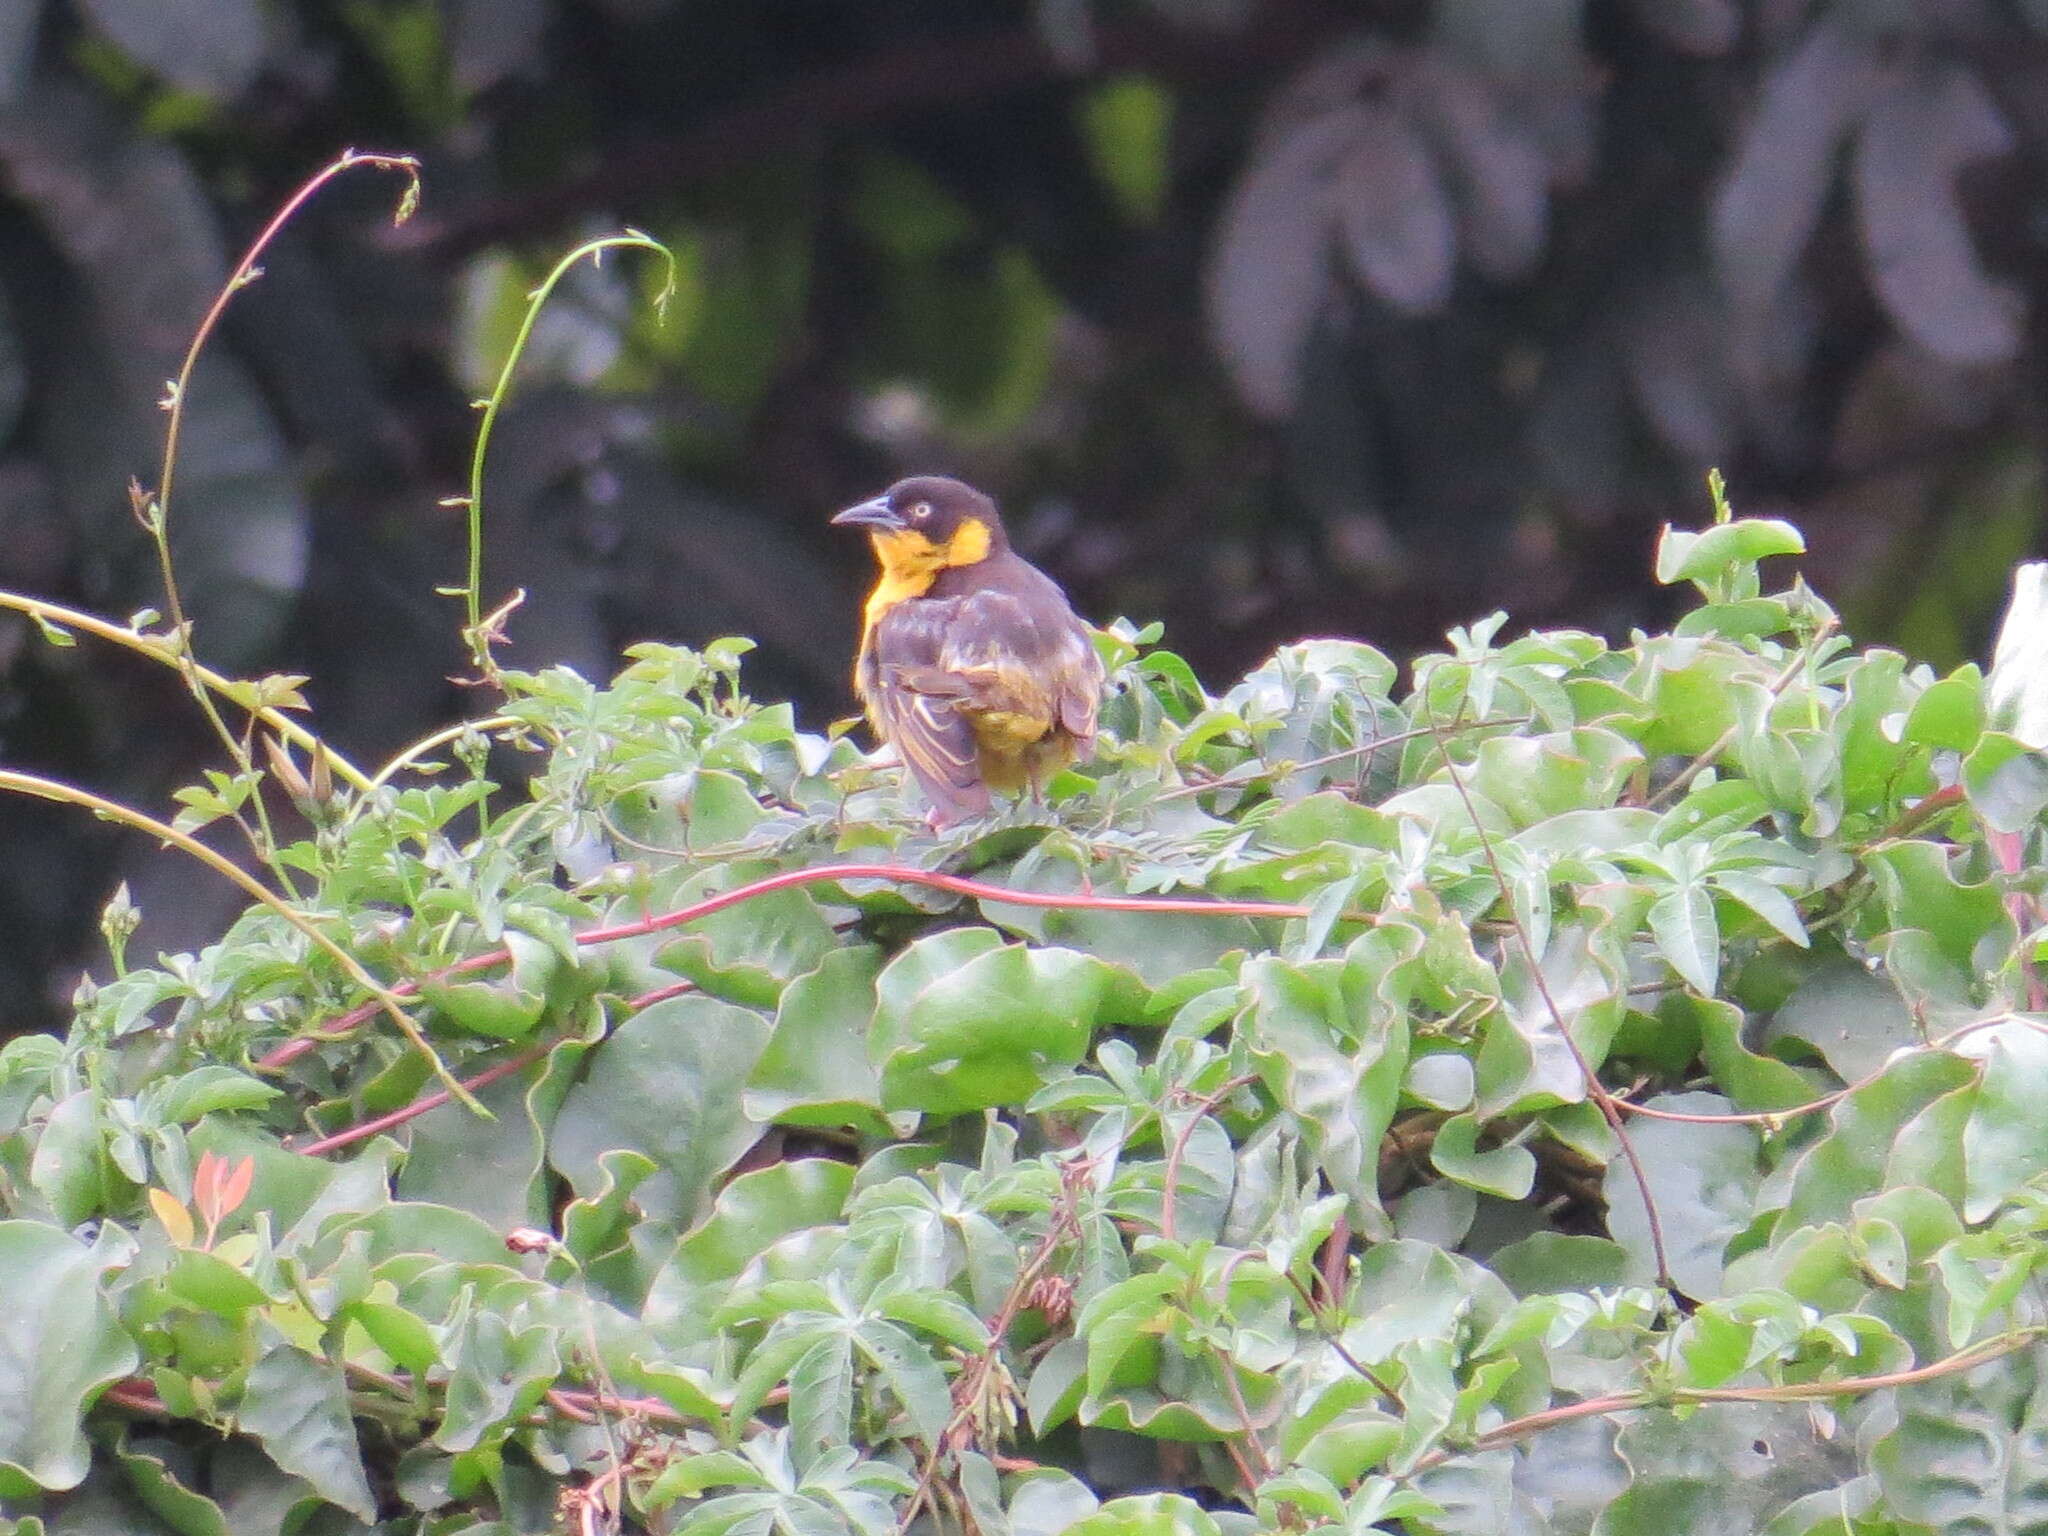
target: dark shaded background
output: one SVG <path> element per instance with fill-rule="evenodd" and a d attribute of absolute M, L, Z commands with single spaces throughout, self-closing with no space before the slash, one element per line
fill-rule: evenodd
<path fill-rule="evenodd" d="M 230 671 L 307 671 L 321 730 L 369 761 L 481 702 L 456 686 L 460 516 L 437 503 L 463 484 L 474 413 L 533 283 L 578 239 L 634 224 L 677 248 L 683 289 L 657 326 L 645 261 L 581 270 L 543 321 L 491 466 L 486 595 L 527 587 L 507 661 L 608 674 L 623 643 L 757 636 L 756 691 L 791 696 L 814 724 L 841 713 L 864 553 L 823 528 L 828 513 L 913 468 L 960 471 L 1001 495 L 1019 544 L 1063 577 L 1089 615 L 1165 619 L 1168 641 L 1221 683 L 1280 640 L 1318 631 L 1359 635 L 1402 657 L 1499 605 L 1520 624 L 1622 630 L 1665 617 L 1647 571 L 1656 526 L 1704 516 L 1703 469 L 1721 464 L 1742 510 L 1793 516 L 1815 545 L 1807 570 L 1857 633 L 1947 664 L 1979 650 L 2011 560 L 2040 543 L 2048 23 L 2040 0 L 597 0 L 0 0 L 0 585 L 123 615 L 160 599 L 124 484 L 156 474 L 162 383 L 242 245 L 301 180 L 346 146 L 415 152 L 427 168 L 423 212 L 394 231 L 395 182 L 366 172 L 333 188 L 280 241 L 199 372 L 173 514 L 184 588 L 206 658 Z M 237 904 L 223 886 L 71 812 L 0 803 L 0 1035 L 45 1023 L 92 948 L 97 907 L 125 875 L 147 914 L 141 946 L 201 944 Z M 154 807 L 216 757 L 171 677 L 101 648 L 56 649 L 0 619 L 0 760 Z"/>

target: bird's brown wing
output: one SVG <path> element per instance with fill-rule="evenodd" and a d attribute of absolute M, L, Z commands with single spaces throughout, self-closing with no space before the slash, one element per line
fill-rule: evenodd
<path fill-rule="evenodd" d="M 1077 755 L 1084 758 L 1091 753 L 1097 729 L 1099 708 L 1105 680 L 1104 670 L 1087 631 L 1075 620 L 1068 641 L 1060 647 L 1055 676 L 1054 705 L 1058 723 L 1074 740 Z"/>
<path fill-rule="evenodd" d="M 1084 754 L 1092 744 L 1103 674 L 1088 636 L 1054 584 L 1025 566 L 1023 575 L 989 570 L 985 576 L 1009 575 L 1012 581 L 950 596 L 901 603 L 880 618 L 873 635 L 873 691 L 879 724 L 943 816 L 952 817 L 986 811 L 989 801 L 978 747 L 1012 755 L 1056 729 L 1066 732 Z"/>
<path fill-rule="evenodd" d="M 888 610 L 875 625 L 871 641 L 872 680 L 866 691 L 877 729 L 897 750 L 942 819 L 953 820 L 987 811 L 991 801 L 978 765 L 976 741 L 965 709 L 969 694 L 938 664 L 947 633 L 962 600 L 903 602 Z"/>
<path fill-rule="evenodd" d="M 954 680 L 950 685 L 978 712 L 1009 715 L 1036 722 L 1039 733 L 1058 726 L 1080 739 L 1092 739 L 1103 674 L 1086 633 L 1055 586 L 1039 576 L 1040 591 L 983 590 L 956 599 L 958 610 L 947 627 L 937 665 Z"/>

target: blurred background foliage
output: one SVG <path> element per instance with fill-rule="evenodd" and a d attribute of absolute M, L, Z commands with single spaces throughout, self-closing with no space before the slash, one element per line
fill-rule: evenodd
<path fill-rule="evenodd" d="M 532 285 L 576 239 L 633 224 L 676 248 L 682 288 L 660 324 L 646 302 L 659 275 L 626 261 L 578 271 L 543 320 L 489 469 L 486 597 L 525 587 L 509 660 L 608 675 L 623 643 L 749 633 L 764 647 L 752 675 L 818 721 L 842 713 L 864 552 L 824 530 L 828 513 L 913 468 L 962 472 L 1001 495 L 1020 546 L 1060 575 L 1092 617 L 1164 618 L 1169 642 L 1220 681 L 1285 638 L 1334 631 L 1405 654 L 1489 608 L 1616 633 L 1663 617 L 1644 577 L 1656 525 L 1700 518 L 1704 467 L 1723 465 L 1745 512 L 1794 516 L 1854 631 L 1941 664 L 1979 649 L 2012 558 L 2040 548 L 2048 264 L 2048 4 L 2041 0 L 249 0 L 0 0 L 0 584 L 122 615 L 160 600 L 125 484 L 155 474 L 163 383 L 237 252 L 298 183 L 345 146 L 417 153 L 427 169 L 423 212 L 394 230 L 388 181 L 341 183 L 285 233 L 198 372 L 172 522 L 201 652 L 223 669 L 306 671 L 324 733 L 368 759 L 465 710 L 453 607 L 433 589 L 460 577 L 462 515 L 437 503 L 461 485 L 475 416 Z M 142 943 L 187 948 L 219 930 L 233 893 L 67 812 L 0 803 L 0 1035 L 40 1024 L 90 951 L 93 914 L 122 876 L 150 919 Z M 174 680 L 94 648 L 56 649 L 0 623 L 0 758 L 153 806 L 213 758 Z"/>

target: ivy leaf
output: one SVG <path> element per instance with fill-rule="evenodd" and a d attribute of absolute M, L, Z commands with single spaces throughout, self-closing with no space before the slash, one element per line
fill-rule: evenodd
<path fill-rule="evenodd" d="M 1754 1219 L 1761 1177 L 1759 1135 L 1754 1127 L 1741 1124 L 1704 1124 L 1637 1119 L 1628 1127 L 1660 1221 L 1673 1280 L 1685 1295 L 1702 1302 L 1721 1296 L 1724 1255 L 1728 1242 Z M 1610 1234 L 1629 1251 L 1639 1274 L 1654 1274 L 1655 1259 L 1643 1197 L 1628 1160 L 1617 1158 L 1607 1167 L 1604 1185 Z M 1733 1107 L 1720 1095 L 1691 1092 L 1658 1096 L 1646 1102 L 1653 1108 L 1695 1115 L 1728 1115 Z"/>
<path fill-rule="evenodd" d="M 1479 1124 L 1469 1113 L 1452 1117 L 1439 1127 L 1431 1149 L 1431 1160 L 1439 1171 L 1469 1188 L 1507 1200 L 1525 1199 L 1533 1187 L 1537 1162 L 1525 1146 L 1513 1143 L 1482 1152 L 1476 1146 Z"/>
<path fill-rule="evenodd" d="M 636 1191 L 644 1212 L 678 1222 L 694 1218 L 717 1178 L 760 1137 L 760 1127 L 744 1114 L 741 1089 L 769 1035 L 769 1024 L 756 1012 L 700 996 L 684 996 L 651 1005 L 624 1024 L 590 1055 L 583 1080 L 570 1090 L 554 1123 L 549 1149 L 550 1162 L 585 1196 L 602 1187 L 599 1153 L 616 1148 L 635 1149 L 654 1159 L 660 1170 Z"/>
<path fill-rule="evenodd" d="M 305 1479 L 325 1500 L 366 1521 L 375 1519 L 376 1506 L 367 1481 L 358 1440 L 350 1415 L 346 1385 L 341 1368 L 309 1355 L 266 1326 L 265 1348 L 249 1371 L 235 1418 L 238 1427 L 258 1440 L 283 1471 Z"/>
<path fill-rule="evenodd" d="M 811 971 L 794 979 L 780 997 L 772 1033 L 748 1081 L 744 1097 L 747 1113 L 756 1120 L 803 1126 L 851 1125 L 873 1130 L 883 1130 L 879 1076 L 868 1055 L 868 1030 L 875 1011 L 875 979 L 882 966 L 882 953 L 869 945 L 832 951 Z"/>
<path fill-rule="evenodd" d="M 871 1054 L 881 1065 L 884 1106 L 945 1114 L 1026 1101 L 1054 1070 L 1075 1065 L 1085 1053 L 1097 1015 L 1118 984 L 1113 970 L 1098 959 L 1068 950 L 1010 945 L 985 950 L 921 986 L 904 1001 L 888 970 L 878 982 L 881 999 L 870 1040 Z"/>
<path fill-rule="evenodd" d="M 1246 1008 L 1241 1025 L 1251 1057 L 1280 1104 L 1296 1116 L 1320 1166 L 1362 1219 L 1378 1218 L 1376 1148 L 1394 1113 L 1410 1047 L 1404 1023 L 1395 1016 L 1376 1018 L 1361 1002 L 1374 981 L 1366 964 L 1322 960 L 1294 967 L 1267 956 L 1247 962 L 1240 980 Z"/>
<path fill-rule="evenodd" d="M 138 1352 L 102 1293 L 99 1281 L 102 1264 L 91 1251 L 54 1226 L 32 1221 L 0 1220 L 0 1281 L 10 1302 L 0 1310 L 0 1443 L 0 1495 L 26 1499 L 38 1488 L 57 1492 L 78 1486 L 88 1470 L 90 1450 L 81 1425 L 85 1412 L 104 1387 L 136 1368 Z"/>
<path fill-rule="evenodd" d="M 2016 1021 L 1976 1032 L 1956 1044 L 1957 1054 L 1980 1063 L 1982 1073 L 1963 1135 L 1966 1192 L 1962 1212 L 1965 1222 L 1985 1221 L 2029 1179 L 2048 1166 L 2048 1120 L 2040 1111 L 2048 1099 L 2048 1039 L 2035 1027 Z"/>
<path fill-rule="evenodd" d="M 433 1442 L 444 1449 L 459 1452 L 502 1442 L 537 1404 L 563 1371 L 557 1330 L 542 1323 L 522 1328 L 490 1311 L 472 1311 L 444 1350 L 451 1364 L 442 1419 Z"/>

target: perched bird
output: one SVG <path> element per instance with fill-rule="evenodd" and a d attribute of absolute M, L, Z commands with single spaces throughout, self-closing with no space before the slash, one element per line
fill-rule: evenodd
<path fill-rule="evenodd" d="M 833 524 L 867 529 L 881 572 L 866 604 L 854 685 L 879 736 L 895 747 L 931 803 L 935 828 L 990 809 L 990 788 L 1015 794 L 1029 785 L 1035 793 L 1056 770 L 1092 749 L 1104 674 L 1086 630 L 1057 584 L 1012 550 L 991 498 L 955 479 L 923 475 L 899 481 L 882 494 L 836 514 Z"/>

